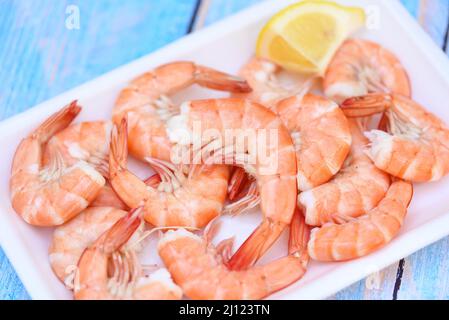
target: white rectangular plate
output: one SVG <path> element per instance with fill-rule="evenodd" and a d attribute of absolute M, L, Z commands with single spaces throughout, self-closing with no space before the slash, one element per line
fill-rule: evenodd
<path fill-rule="evenodd" d="M 265 21 L 273 14 L 293 1 L 267 1 L 224 20 L 211 27 L 184 38 L 158 51 L 122 67 L 5 121 L 0 124 L 0 143 L 3 155 L 0 165 L 0 238 L 2 246 L 32 298 L 39 299 L 66 299 L 72 296 L 55 277 L 50 268 L 47 254 L 52 229 L 32 227 L 23 222 L 14 212 L 10 204 L 8 185 L 12 157 L 19 141 L 48 116 L 73 99 L 77 99 L 84 108 L 77 121 L 109 118 L 117 93 L 130 79 L 160 64 L 174 60 L 187 59 L 222 70 L 235 73 L 239 68 L 253 53 L 258 32 Z M 425 246 L 449 234 L 449 178 L 438 182 L 415 186 L 415 194 L 404 225 L 399 235 L 387 246 L 373 254 L 357 260 L 339 263 L 310 263 L 307 274 L 302 280 L 270 297 L 277 299 L 310 299 L 325 298 L 371 273 L 381 269 Z M 411 79 L 414 98 L 443 119 L 449 119 L 449 62 L 441 51 L 402 7 L 398 2 L 389 0 L 347 0 L 340 3 L 363 6 L 373 14 L 370 18 L 379 19 L 378 28 L 363 31 L 355 36 L 377 41 L 394 52 L 400 59 L 408 71 Z M 217 240 L 236 235 L 236 247 L 244 240 L 260 221 L 260 213 L 254 212 L 232 219 L 226 216 Z M 286 234 L 261 262 L 285 254 Z M 146 260 L 156 260 L 154 238 L 145 250 Z M 193 97 L 199 94 L 216 97 L 216 93 L 193 89 L 184 94 L 182 98 Z"/>

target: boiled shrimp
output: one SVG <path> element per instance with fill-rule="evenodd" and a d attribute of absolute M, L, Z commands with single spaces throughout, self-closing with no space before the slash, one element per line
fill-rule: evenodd
<path fill-rule="evenodd" d="M 128 212 L 112 207 L 92 207 L 86 209 L 70 221 L 61 226 L 58 226 L 54 231 L 52 240 L 49 251 L 49 256 L 50 264 L 57 277 L 69 287 L 73 289 L 73 279 L 79 259 L 86 248 L 92 245 L 102 234 L 108 230 L 121 218 L 125 216 Z"/>
<path fill-rule="evenodd" d="M 95 198 L 105 183 L 104 177 L 83 160 L 76 162 L 71 166 L 66 165 L 61 154 L 57 149 L 51 148 L 48 165 L 43 165 L 42 157 L 46 144 L 52 136 L 66 128 L 81 110 L 75 101 L 50 117 L 19 144 L 14 156 L 10 181 L 11 200 L 14 210 L 28 223 L 39 226 L 52 226 L 62 224 L 84 210 Z"/>
<path fill-rule="evenodd" d="M 307 94 L 304 96 L 294 96 L 281 101 L 275 107 L 276 112 L 284 123 L 292 136 L 296 151 L 298 171 L 297 178 L 298 187 L 300 191 L 308 190 L 321 184 L 326 182 L 340 170 L 350 150 L 351 142 L 351 135 L 347 119 L 337 104 L 325 98 L 312 94 Z"/>
<path fill-rule="evenodd" d="M 371 160 L 365 153 L 365 148 L 369 140 L 365 138 L 362 133 L 363 124 L 359 121 L 352 119 L 349 122 L 352 135 L 352 141 L 351 151 L 342 169 L 328 182 L 310 190 L 300 193 L 298 197 L 298 204 L 303 207 L 305 211 L 306 223 L 313 226 L 320 226 L 328 222 L 339 223 L 343 223 L 364 214 L 375 207 L 384 196 L 388 189 L 390 184 L 390 179 L 389 175 L 375 167 L 374 163 Z"/>
<path fill-rule="evenodd" d="M 349 221 L 343 224 L 338 224 L 328 223 L 319 228 L 312 229 L 310 240 L 308 244 L 308 252 L 311 258 L 320 261 L 339 261 L 348 260 L 364 256 L 376 250 L 390 242 L 398 233 L 403 223 L 413 192 L 412 183 L 399 180 L 392 183 L 385 196 L 374 209 L 370 210 L 367 214 Z"/>
<path fill-rule="evenodd" d="M 173 220 L 176 225 L 185 226 L 204 226 L 221 211 L 225 198 L 221 195 L 225 193 L 227 184 L 223 184 L 223 179 L 229 175 L 223 171 L 229 170 L 222 166 L 209 166 L 206 174 L 191 176 L 187 183 L 194 189 L 191 196 L 185 181 L 185 172 L 171 165 L 174 147 L 167 130 L 168 123 L 171 118 L 180 112 L 179 106 L 172 103 L 168 96 L 194 84 L 211 89 L 233 92 L 247 92 L 251 90 L 245 81 L 237 77 L 206 67 L 185 61 L 167 63 L 138 77 L 122 90 L 116 102 L 113 112 L 113 121 L 118 125 L 122 119 L 126 116 L 128 120 L 128 147 L 130 154 L 143 161 L 151 160 L 154 168 L 165 173 L 166 178 L 159 188 L 160 192 L 152 193 L 151 197 L 154 202 L 153 209 L 147 211 L 146 217 L 147 221 L 155 222 L 159 210 L 165 212 L 158 220 L 157 225 L 170 224 Z M 132 206 L 136 199 L 130 199 L 126 195 L 122 195 L 126 203 Z M 205 192 L 205 197 L 201 196 L 197 191 Z M 216 197 L 209 194 L 216 191 Z M 209 175 L 211 180 L 207 181 Z"/>
<path fill-rule="evenodd" d="M 327 68 L 323 82 L 323 86 L 325 94 L 336 101 L 340 102 L 347 98 L 363 95 L 374 92 L 395 93 L 407 96 L 411 94 L 410 82 L 406 71 L 396 56 L 388 50 L 373 42 L 359 39 L 349 39 L 344 42 L 335 55 Z"/>
<path fill-rule="evenodd" d="M 51 161 L 51 156 L 57 149 L 66 165 L 70 166 L 82 160 L 89 164 L 106 177 L 108 173 L 108 156 L 109 152 L 110 136 L 112 125 L 111 121 L 94 121 L 90 122 L 83 122 L 71 125 L 51 137 L 47 144 L 44 154 L 44 165 Z"/>
<path fill-rule="evenodd" d="M 309 236 L 309 231 L 301 214 L 297 211 L 293 217 L 291 225 L 288 256 L 279 259 L 262 266 L 255 266 L 246 270 L 232 271 L 227 266 L 225 252 L 231 250 L 227 247 L 232 246 L 232 242 L 226 240 L 216 247 L 210 243 L 208 234 L 202 238 L 184 229 L 172 230 L 164 234 L 158 245 L 158 252 L 175 281 L 189 298 L 194 299 L 261 299 L 288 286 L 297 281 L 304 275 L 309 258 L 306 251 L 306 247 Z"/>
<path fill-rule="evenodd" d="M 204 227 L 210 221 L 221 213 L 226 197 L 226 191 L 229 175 L 229 169 L 223 165 L 215 165 L 204 168 L 200 173 L 189 177 L 189 174 L 173 164 L 162 160 L 147 158 L 147 162 L 155 169 L 161 179 L 160 183 L 149 185 L 140 179 L 127 169 L 127 123 L 125 117 L 119 127 L 115 127 L 112 134 L 110 160 L 110 177 L 112 186 L 119 196 L 129 207 L 134 208 L 144 205 L 144 219 L 151 224 L 158 227 L 167 226 L 177 226 Z"/>
<path fill-rule="evenodd" d="M 182 295 L 182 290 L 174 284 L 167 270 L 163 268 L 153 273 L 149 276 L 145 276 L 132 245 L 127 248 L 126 244 L 136 233 L 142 224 L 141 209 L 139 208 L 128 212 L 114 224 L 91 245 L 84 250 L 79 260 L 74 282 L 74 299 L 109 299 L 143 300 L 162 299 L 167 300 L 180 299 Z"/>
<path fill-rule="evenodd" d="M 264 216 L 263 221 L 233 256 L 228 263 L 232 269 L 241 269 L 251 266 L 268 250 L 289 223 L 294 212 L 297 192 L 296 183 L 296 156 L 292 140 L 288 131 L 277 116 L 265 107 L 249 100 L 231 98 L 191 101 L 183 104 L 181 114 L 176 117 L 173 122 L 177 126 L 168 128 L 173 131 L 180 130 L 185 135 L 172 135 L 180 137 L 176 142 L 187 147 L 193 147 L 197 144 L 203 146 L 199 149 L 205 156 L 200 158 L 204 164 L 223 163 L 241 166 L 255 179 L 260 195 L 261 208 Z M 185 140 L 184 136 L 191 137 L 191 140 Z M 195 128 L 202 131 L 196 133 Z"/>
<path fill-rule="evenodd" d="M 305 94 L 310 85 L 303 83 L 298 83 L 295 94 L 293 90 L 286 90 L 275 78 L 275 72 L 279 69 L 276 65 L 266 60 L 258 58 L 252 58 L 248 64 L 243 67 L 241 73 L 253 89 L 251 93 L 247 94 L 248 98 L 260 102 L 278 114 L 292 136 L 296 151 L 298 172 L 297 177 L 298 189 L 302 191 L 315 187 L 327 181 L 339 171 L 350 149 L 351 137 L 347 120 L 337 104 L 325 98 L 312 94 Z"/>
<path fill-rule="evenodd" d="M 61 155 L 65 165 L 71 166 L 80 161 L 84 161 L 101 174 L 106 179 L 106 183 L 90 206 L 98 207 L 109 206 L 126 210 L 128 208 L 111 187 L 108 181 L 109 170 L 108 165 L 109 149 L 112 123 L 109 121 L 92 121 L 90 122 L 83 122 L 71 125 L 53 136 L 48 142 L 44 152 L 43 161 L 44 165 L 51 163 L 51 156 L 55 151 Z"/>
<path fill-rule="evenodd" d="M 360 117 L 369 116 L 376 113 L 385 112 L 385 118 L 381 125 L 387 132 L 379 130 L 372 130 L 365 133 L 371 143 L 366 152 L 378 168 L 396 177 L 410 181 L 416 182 L 435 181 L 440 179 L 449 172 L 449 128 L 437 117 L 429 112 L 422 106 L 406 97 L 395 94 L 373 94 L 346 100 L 341 106 L 348 117 Z"/>
<path fill-rule="evenodd" d="M 142 75 L 135 79 L 125 88 L 120 93 L 113 110 L 113 121 L 118 125 L 126 114 L 128 118 L 129 153 L 143 161 L 149 157 L 166 161 L 170 161 L 170 155 L 172 144 L 167 134 L 166 126 L 169 119 L 179 112 L 179 107 L 171 102 L 168 96 L 194 84 L 211 89 L 233 92 L 247 92 L 251 90 L 245 81 L 232 75 L 226 74 L 204 66 L 197 65 L 192 62 L 181 61 L 166 64 Z"/>

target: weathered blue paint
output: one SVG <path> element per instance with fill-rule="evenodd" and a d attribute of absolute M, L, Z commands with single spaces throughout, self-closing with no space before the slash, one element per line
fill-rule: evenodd
<path fill-rule="evenodd" d="M 2 64 L 0 71 L 0 120 L 8 117 L 62 92 L 154 50 L 182 36 L 187 32 L 197 0 L 173 0 L 157 1 L 129 0 L 125 2 L 120 0 L 98 0 L 94 1 L 68 0 L 0 0 L 0 60 Z M 447 274 L 449 240 L 447 238 L 422 250 L 406 259 L 401 287 L 398 293 L 398 299 L 437 298 L 449 298 L 449 278 Z M 400 0 L 409 12 L 420 21 L 435 41 L 441 46 L 444 42 L 449 12 L 449 2 L 445 0 Z M 367 288 L 365 279 L 334 295 L 333 299 L 391 299 L 396 275 L 397 263 L 372 278 L 374 284 L 372 289 Z M 25 299 L 29 297 L 5 255 L 0 248 L 0 299 Z M 203 25 L 208 25 L 226 16 L 256 3 L 261 0 L 202 0 L 202 6 L 207 5 L 204 15 Z M 66 8 L 71 3 L 80 8 L 80 30 L 68 30 L 65 26 Z"/>
<path fill-rule="evenodd" d="M 196 0 L 141 1 L 99 0 L 95 1 L 45 0 L 35 1 L 2 1 L 0 8 L 2 18 L 0 22 L 0 61 L 2 61 L 0 95 L 0 119 L 13 115 L 62 92 L 154 50 L 184 35 L 188 27 Z M 78 5 L 80 12 L 80 30 L 66 28 L 66 7 L 70 4 Z"/>
<path fill-rule="evenodd" d="M 406 8 L 412 16 L 417 17 L 419 11 L 420 1 L 422 0 L 401 0 L 401 2 Z"/>
<path fill-rule="evenodd" d="M 222 19 L 227 16 L 246 8 L 254 4 L 262 2 L 259 0 L 251 0 L 239 1 L 217 0 L 213 0 L 208 2 L 210 2 L 205 21 L 205 26 L 212 24 L 212 23 Z M 202 1 L 208 1 L 204 0 Z"/>
<path fill-rule="evenodd" d="M 2 250 L 0 248 L 0 300 L 24 300 L 30 298 L 27 292 L 23 286 L 20 280 L 16 274 L 12 266 Z"/>

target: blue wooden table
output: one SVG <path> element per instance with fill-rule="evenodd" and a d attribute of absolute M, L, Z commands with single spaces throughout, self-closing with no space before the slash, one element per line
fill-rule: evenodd
<path fill-rule="evenodd" d="M 210 24 L 261 0 L 108 0 L 83 1 L 79 0 L 0 0 L 0 121 L 34 105 L 119 66 L 151 52 L 187 34 Z M 384 270 L 367 278 L 336 294 L 334 299 L 449 299 L 449 238 L 445 238 Z M 404 5 L 443 50 L 448 50 L 449 0 L 401 0 Z M 0 299 L 29 299 L 28 295 L 5 255 L 0 248 Z"/>

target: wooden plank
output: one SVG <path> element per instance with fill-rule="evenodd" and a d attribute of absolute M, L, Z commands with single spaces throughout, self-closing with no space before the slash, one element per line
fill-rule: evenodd
<path fill-rule="evenodd" d="M 0 60 L 2 64 L 0 71 L 0 119 L 6 118 L 106 72 L 114 68 L 144 55 L 184 35 L 188 29 L 197 0 L 175 0 L 151 1 L 129 0 L 125 2 L 120 0 L 98 0 L 94 1 L 66 0 L 53 1 L 50 7 L 47 0 L 34 1 L 3 1 L 0 10 Z M 29 297 L 1 248 L 0 251 L 0 299 L 25 299 Z M 80 13 L 80 29 L 66 29 L 66 8 L 70 3 L 78 6 Z"/>

